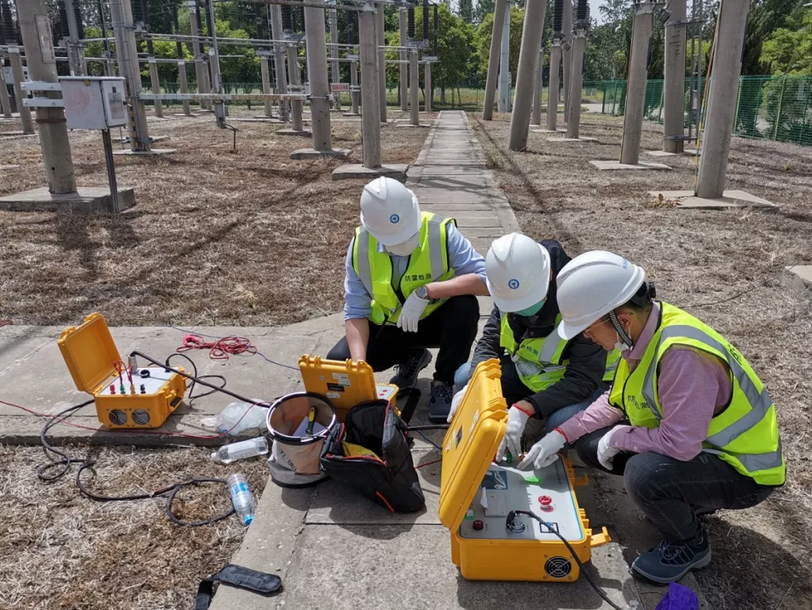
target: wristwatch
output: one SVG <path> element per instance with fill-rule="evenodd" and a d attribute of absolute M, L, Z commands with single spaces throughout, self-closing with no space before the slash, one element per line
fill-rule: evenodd
<path fill-rule="evenodd" d="M 418 297 L 424 300 L 430 300 L 427 289 L 425 285 L 423 285 L 416 289 L 416 293 Z"/>

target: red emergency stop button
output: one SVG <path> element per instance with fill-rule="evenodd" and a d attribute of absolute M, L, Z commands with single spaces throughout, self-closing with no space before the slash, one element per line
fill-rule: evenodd
<path fill-rule="evenodd" d="M 538 499 L 542 511 L 549 512 L 553 510 L 552 499 L 551 497 L 545 495 L 541 495 Z"/>
<path fill-rule="evenodd" d="M 475 520 L 472 525 L 473 529 L 478 531 L 483 529 L 484 528 L 484 524 L 482 520 Z"/>

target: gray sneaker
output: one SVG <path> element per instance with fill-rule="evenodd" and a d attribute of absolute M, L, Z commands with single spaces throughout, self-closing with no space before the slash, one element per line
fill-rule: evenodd
<path fill-rule="evenodd" d="M 389 383 L 396 386 L 401 390 L 405 390 L 413 388 L 417 382 L 419 373 L 429 365 L 432 360 L 432 356 L 428 349 L 417 349 L 410 358 L 404 363 L 395 366 L 396 374 L 391 378 Z"/>
<path fill-rule="evenodd" d="M 666 584 L 680 580 L 688 571 L 705 567 L 711 562 L 711 549 L 705 532 L 703 531 L 695 540 L 679 543 L 668 543 L 664 540 L 655 548 L 639 556 L 632 564 L 632 573 L 659 584 Z"/>

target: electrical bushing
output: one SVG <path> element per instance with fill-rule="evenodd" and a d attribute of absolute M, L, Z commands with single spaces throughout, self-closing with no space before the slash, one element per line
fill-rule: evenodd
<path fill-rule="evenodd" d="M 290 5 L 281 5 L 282 26 L 283 30 L 286 34 L 293 33 L 293 20 L 292 9 Z"/>
<path fill-rule="evenodd" d="M 410 40 L 414 40 L 415 32 L 415 18 L 414 7 L 409 7 L 407 11 L 408 37 Z"/>
<path fill-rule="evenodd" d="M 136 1 L 131 3 L 131 7 L 134 21 L 136 23 L 140 22 L 143 23 L 145 18 L 144 3 L 140 0 L 134 0 Z"/>
<path fill-rule="evenodd" d="M 434 36 L 434 50 L 433 54 L 436 58 L 438 55 L 438 37 L 439 25 L 438 8 L 438 4 L 434 4 L 433 7 Z"/>
<path fill-rule="evenodd" d="M 77 27 L 77 35 L 80 40 L 85 38 L 85 34 L 84 23 L 82 17 L 80 5 L 77 1 L 74 5 L 74 10 L 75 20 Z"/>
<path fill-rule="evenodd" d="M 0 44 L 10 44 L 16 39 L 14 26 L 12 20 L 11 12 L 8 0 L 0 0 L 0 37 L 1 35 Z"/>
<path fill-rule="evenodd" d="M 429 5 L 428 0 L 423 0 L 423 40 L 428 42 L 429 38 Z"/>
<path fill-rule="evenodd" d="M 57 10 L 59 18 L 58 22 L 59 28 L 59 35 L 54 39 L 57 41 L 67 37 L 69 33 L 67 12 L 64 0 L 58 0 L 57 5 Z M 5 16 L 8 10 L 8 5 L 7 0 L 0 0 L 0 1 L 4 7 L 3 18 L 4 16 L 4 27 L 5 25 Z M 6 38 L 9 38 L 8 33 L 6 33 Z"/>
<path fill-rule="evenodd" d="M 563 29 L 563 0 L 555 0 L 554 8 L 553 21 L 554 38 L 561 38 Z"/>
<path fill-rule="evenodd" d="M 576 11 L 576 15 L 575 30 L 586 30 L 589 26 L 589 7 L 588 0 L 578 0 Z"/>

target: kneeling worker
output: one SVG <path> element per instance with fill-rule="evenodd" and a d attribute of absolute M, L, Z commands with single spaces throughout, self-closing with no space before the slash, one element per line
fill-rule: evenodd
<path fill-rule="evenodd" d="M 403 390 L 416 385 L 419 372 L 431 362 L 429 347 L 440 347 L 429 401 L 429 416 L 432 421 L 444 422 L 451 406 L 454 372 L 467 360 L 477 332 L 479 305 L 475 295 L 488 295 L 485 280 L 485 261 L 457 229 L 453 220 L 421 211 L 415 194 L 395 179 L 381 177 L 367 184 L 361 197 L 361 222 L 349 247 L 346 260 L 345 295 L 345 336 L 329 352 L 327 359 L 365 361 L 377 372 L 397 366 L 397 373 L 390 382 Z"/>
<path fill-rule="evenodd" d="M 493 358 L 501 359 L 503 393 L 510 407 L 506 433 L 496 459 L 501 459 L 507 449 L 516 459 L 521 454 L 522 435 L 539 437 L 542 432 L 540 422 L 549 431 L 586 408 L 606 390 L 613 376 L 619 353 L 615 352 L 608 357 L 601 347 L 579 334 L 566 341 L 557 336 L 556 328 L 560 320 L 554 277 L 570 260 L 559 242 L 552 240 L 537 242 L 525 235 L 512 233 L 494 241 L 486 256 L 487 284 L 494 301 L 494 307 L 475 349 L 471 363 L 462 366 L 456 374 L 455 384 L 458 389 L 467 383 L 477 363 Z M 450 422 L 464 394 L 464 388 L 455 395 Z"/>
<path fill-rule="evenodd" d="M 614 254 L 595 250 L 575 258 L 558 274 L 558 300 L 563 320 L 558 331 L 564 340 L 582 333 L 607 349 L 623 349 L 612 389 L 590 406 L 541 440 L 539 450 L 524 459 L 540 468 L 552 462 L 565 442 L 574 443 L 583 462 L 623 477 L 627 494 L 664 536 L 660 545 L 637 558 L 631 567 L 635 573 L 658 583 L 676 582 L 690 570 L 710 564 L 711 552 L 708 538 L 699 517 L 719 509 L 744 509 L 760 503 L 785 482 L 786 466 L 781 449 L 775 407 L 758 375 L 733 345 L 704 322 L 668 303 L 654 301 L 653 287 L 645 282 L 645 270 Z"/>

